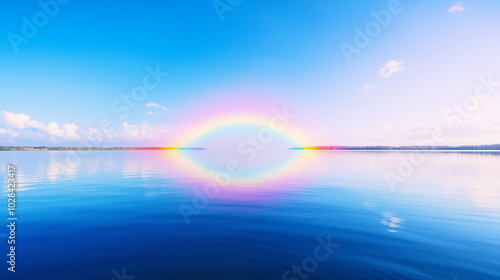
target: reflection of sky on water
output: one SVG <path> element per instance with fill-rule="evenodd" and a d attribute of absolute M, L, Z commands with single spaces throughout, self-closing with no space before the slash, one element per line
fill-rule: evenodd
<path fill-rule="evenodd" d="M 389 227 L 388 231 L 391 232 L 397 232 L 396 228 L 401 228 L 401 224 L 406 220 L 396 217 L 395 218 L 395 214 L 390 212 L 385 212 L 385 211 L 381 213 L 382 217 L 381 223 Z"/>
<path fill-rule="evenodd" d="M 307 188 L 308 184 L 324 183 L 337 184 L 391 194 L 383 175 L 386 171 L 396 172 L 399 164 L 398 156 L 410 154 L 395 152 L 382 152 L 310 151 L 299 159 L 304 162 L 295 164 L 293 172 L 286 173 L 281 177 L 259 176 L 261 171 L 258 166 L 261 162 L 266 163 L 270 155 L 261 156 L 262 160 L 248 163 L 242 158 L 238 158 L 233 154 L 224 154 L 207 151 L 168 151 L 164 152 L 150 151 L 119 152 L 115 151 L 95 151 L 90 153 L 78 164 L 66 161 L 67 152 L 41 152 L 26 154 L 8 152 L 6 159 L 14 160 L 18 156 L 28 156 L 37 159 L 26 163 L 18 169 L 18 176 L 23 179 L 19 182 L 19 191 L 30 189 L 35 182 L 45 181 L 55 183 L 73 179 L 78 175 L 100 176 L 112 172 L 120 172 L 124 178 L 153 178 L 158 177 L 173 178 L 179 181 L 179 185 L 203 184 L 212 180 L 209 175 L 210 171 L 224 171 L 226 162 L 235 158 L 239 160 L 242 171 L 240 176 L 255 176 L 257 180 L 240 191 L 250 196 L 259 187 L 264 193 L 266 188 L 273 192 L 284 191 L 288 188 Z M 416 167 L 413 174 L 397 186 L 394 192 L 402 197 L 415 195 L 435 199 L 439 197 L 445 198 L 441 203 L 446 203 L 451 198 L 459 201 L 470 200 L 474 206 L 500 209 L 500 188 L 496 182 L 500 182 L 500 152 L 427 152 L 425 156 L 425 164 Z M 191 170 L 190 161 L 181 160 L 179 153 L 192 153 L 188 156 L 199 161 L 206 160 L 211 162 L 198 164 L 198 169 Z M 238 189 L 237 176 L 231 176 L 232 181 L 229 188 Z M 161 189 L 162 184 L 155 184 L 147 186 L 151 189 Z M 274 158 L 275 165 L 279 159 Z M 195 153 L 203 153 L 201 157 Z M 287 151 L 288 154 L 297 151 Z M 208 169 L 199 168 L 200 165 Z"/>
<path fill-rule="evenodd" d="M 182 265 L 217 267 L 219 259 L 226 263 L 235 261 L 245 267 L 252 266 L 257 272 L 252 279 L 263 279 L 272 269 L 263 270 L 261 264 L 269 258 L 275 259 L 278 276 L 292 264 L 308 255 L 317 237 L 331 235 L 334 242 L 342 244 L 332 262 L 321 264 L 324 271 L 314 274 L 319 279 L 330 279 L 332 274 L 343 280 L 356 272 L 360 279 L 375 272 L 381 279 L 411 274 L 413 279 L 443 279 L 450 276 L 450 267 L 465 279 L 494 279 L 498 274 L 500 243 L 500 185 L 500 157 L 495 153 L 425 153 L 425 163 L 415 168 L 414 174 L 391 190 L 384 177 L 386 171 L 398 172 L 399 158 L 412 154 L 397 152 L 332 152 L 312 151 L 300 154 L 300 162 L 290 161 L 297 151 L 283 151 L 285 157 L 269 152 L 256 161 L 247 163 L 236 154 L 211 151 L 97 151 L 89 153 L 79 164 L 65 162 L 68 152 L 2 152 L 0 160 L 0 180 L 5 181 L 7 163 L 17 163 L 19 206 L 23 219 L 23 230 L 19 233 L 27 245 L 23 251 L 25 271 L 36 271 L 38 267 L 49 267 L 51 263 L 61 262 L 66 267 L 83 259 L 92 263 L 95 258 L 95 248 L 99 248 L 102 270 L 84 270 L 78 279 L 105 279 L 118 257 L 132 269 L 144 266 L 148 270 L 141 270 L 141 278 L 149 280 L 147 271 L 182 271 Z M 187 226 L 179 212 L 179 204 L 191 205 L 196 191 L 200 191 L 211 179 L 208 173 L 222 171 L 228 159 L 236 159 L 242 162 L 243 178 L 254 177 L 251 182 L 239 181 L 237 176 L 214 197 Z M 262 172 L 263 166 L 278 166 L 284 172 L 273 174 Z M 157 257 L 142 262 L 136 258 L 145 252 L 153 252 Z M 48 249 L 58 253 L 40 259 Z M 39 241 L 51 239 L 60 243 L 44 243 Z M 99 273 L 99 278 L 85 273 Z M 204 257 L 193 260 L 199 254 Z"/>

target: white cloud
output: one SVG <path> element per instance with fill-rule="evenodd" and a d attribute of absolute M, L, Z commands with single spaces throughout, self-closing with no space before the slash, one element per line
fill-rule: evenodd
<path fill-rule="evenodd" d="M 406 68 L 402 67 L 403 61 L 400 61 L 392 60 L 388 62 L 382 68 L 378 70 L 379 75 L 380 74 L 382 78 L 387 78 L 393 75 L 394 73 L 403 71 Z"/>
<path fill-rule="evenodd" d="M 465 10 L 465 6 L 464 4 L 460 2 L 458 2 L 454 3 L 448 10 L 447 8 L 447 12 L 452 13 L 459 12 L 463 12 L 461 11 Z"/>
<path fill-rule="evenodd" d="M 92 134 L 97 134 L 99 131 L 99 129 L 90 127 L 89 126 L 88 131 Z"/>
<path fill-rule="evenodd" d="M 87 129 L 90 135 L 87 136 L 87 139 L 90 141 L 95 141 L 93 140 L 102 141 L 102 134 L 99 129 L 90 127 Z"/>
<path fill-rule="evenodd" d="M 153 138 L 153 128 L 146 123 L 144 123 L 141 127 L 141 137 L 144 138 Z"/>
<path fill-rule="evenodd" d="M 122 127 L 122 136 L 125 138 L 136 138 L 140 135 L 140 131 L 137 125 L 131 125 L 126 122 L 123 122 Z"/>
<path fill-rule="evenodd" d="M 375 85 L 366 84 L 358 89 L 360 90 L 360 91 L 364 93 L 365 92 L 367 92 L 375 89 L 379 86 Z"/>
<path fill-rule="evenodd" d="M 153 113 L 149 111 L 145 113 L 147 114 L 146 115 L 150 116 L 154 114 Z"/>
<path fill-rule="evenodd" d="M 85 138 L 85 139 L 90 141 L 92 142 L 97 141 L 101 142 L 102 141 L 113 141 L 119 137 L 119 132 L 115 130 L 109 130 L 101 131 L 100 129 L 96 128 L 89 127 L 87 130 L 89 132 Z"/>
<path fill-rule="evenodd" d="M 140 125 L 130 124 L 126 122 L 123 122 L 120 137 L 127 140 L 156 139 L 161 139 L 169 136 L 173 132 L 177 132 L 182 129 L 183 129 L 183 125 L 160 125 L 156 126 L 150 125 L 147 121 Z"/>
<path fill-rule="evenodd" d="M 16 138 L 15 142 L 20 143 L 33 143 L 30 145 L 44 145 L 48 141 L 52 143 L 64 143 L 73 145 L 73 142 L 63 142 L 63 140 L 78 141 L 86 141 L 108 143 L 114 143 L 118 145 L 128 144 L 133 145 L 137 144 L 136 140 L 142 140 L 141 145 L 163 145 L 165 140 L 184 129 L 183 124 L 173 125 L 152 125 L 145 121 L 139 124 L 132 124 L 124 122 L 114 130 L 101 131 L 100 129 L 91 127 L 85 128 L 83 132 L 76 124 L 72 123 L 60 124 L 56 122 L 52 122 L 45 124 L 33 119 L 28 115 L 23 113 L 13 113 L 4 111 L 0 116 L 0 138 L 3 140 Z"/>
<path fill-rule="evenodd" d="M 70 124 L 65 124 L 60 127 L 57 122 L 52 122 L 47 125 L 44 124 L 35 120 L 32 120 L 31 117 L 23 113 L 14 113 L 3 111 L 3 118 L 6 124 L 11 127 L 19 131 L 26 130 L 35 129 L 40 132 L 44 132 L 50 136 L 54 136 L 64 138 L 74 139 L 78 139 L 79 137 L 77 133 L 78 127 L 74 123 Z M 6 131 L 11 135 L 19 135 L 14 131 L 10 130 L 2 129 L 2 131 Z"/>
<path fill-rule="evenodd" d="M 168 109 L 164 106 L 151 102 L 147 103 L 144 105 L 147 107 L 152 107 L 156 109 L 159 109 L 166 110 Z"/>
<path fill-rule="evenodd" d="M 165 110 L 168 114 L 169 112 L 169 114 L 174 112 L 175 111 L 171 110 L 168 108 L 164 106 L 151 102 L 145 104 L 146 107 L 152 107 L 156 109 L 157 111 L 158 109 Z M 151 111 L 151 114 L 147 114 L 150 112 L 146 113 L 147 115 L 151 115 L 153 114 Z M 157 115 L 159 114 L 157 113 L 156 113 Z"/>
<path fill-rule="evenodd" d="M 25 114 L 21 113 L 14 113 L 3 111 L 3 116 L 6 123 L 8 125 L 14 128 L 19 129 L 32 128 L 43 129 L 44 125 L 41 123 L 35 120 L 31 120 L 31 117 Z"/>
<path fill-rule="evenodd" d="M 78 127 L 74 123 L 70 124 L 63 124 L 61 129 L 58 124 L 55 122 L 51 122 L 46 126 L 45 130 L 51 135 L 66 138 L 78 139 L 80 137 L 77 133 Z"/>
<path fill-rule="evenodd" d="M 156 109 L 163 109 L 163 110 L 167 109 L 166 107 L 152 102 L 148 102 L 150 103 L 146 103 L 145 106 L 148 107 L 152 107 Z"/>
<path fill-rule="evenodd" d="M 11 137 L 17 137 L 18 135 L 18 134 L 10 130 L 0 128 L 0 134 L 5 134 Z"/>

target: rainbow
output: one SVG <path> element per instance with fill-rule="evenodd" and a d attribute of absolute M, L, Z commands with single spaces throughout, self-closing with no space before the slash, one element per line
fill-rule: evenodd
<path fill-rule="evenodd" d="M 178 143 L 184 146 L 188 146 L 197 140 L 209 134 L 221 129 L 234 126 L 241 126 L 245 125 L 262 127 L 266 127 L 270 128 L 272 125 L 272 121 L 274 117 L 267 117 L 244 114 L 236 115 L 220 116 L 206 120 L 198 124 L 191 128 L 176 141 Z M 294 143 L 306 143 L 306 140 L 302 136 L 293 133 L 285 127 L 282 132 L 274 131 L 276 133 L 283 135 Z"/>
<path fill-rule="evenodd" d="M 271 131 L 280 137 L 287 140 L 294 145 L 300 146 L 308 142 L 306 138 L 298 133 L 294 133 L 292 128 L 288 126 L 276 116 L 268 116 L 240 113 L 242 114 L 229 114 L 208 118 L 187 129 L 174 143 L 178 146 L 189 146 L 195 142 L 201 141 L 205 138 L 221 130 L 233 127 L 249 126 L 258 127 L 267 132 Z M 300 165 L 305 153 L 298 151 L 297 152 L 287 153 L 288 157 L 274 165 L 258 176 L 249 176 L 241 175 L 231 176 L 231 181 L 230 185 L 236 185 L 240 186 L 249 184 L 254 185 L 261 182 L 280 178 L 291 172 Z M 172 160 L 172 164 L 183 166 L 192 172 L 208 175 L 211 170 L 208 170 L 200 160 L 192 157 L 193 153 L 187 153 L 184 151 L 174 152 L 174 155 L 168 152 L 168 157 Z M 241 158 L 239 159 L 240 167 L 244 170 L 247 166 L 248 162 Z M 283 151 L 286 151 L 288 147 L 283 147 Z M 264 153 L 267 151 L 260 151 L 257 153 Z M 205 153 L 205 151 L 200 151 L 199 153 Z"/>

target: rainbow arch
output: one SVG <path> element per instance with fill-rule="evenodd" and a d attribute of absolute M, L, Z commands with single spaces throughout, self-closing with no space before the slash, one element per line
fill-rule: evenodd
<path fill-rule="evenodd" d="M 276 116 L 264 116 L 248 114 L 231 114 L 209 118 L 204 120 L 191 127 L 174 141 L 176 146 L 190 146 L 194 142 L 222 129 L 234 126 L 241 126 L 245 125 L 259 127 L 263 129 L 270 129 L 279 136 L 290 141 L 293 145 L 300 146 L 307 142 L 304 136 L 296 133 L 281 120 Z M 288 174 L 300 166 L 304 159 L 305 154 L 304 151 L 290 151 L 290 156 L 267 170 L 259 176 L 231 176 L 231 181 L 230 185 L 255 185 L 261 182 L 279 178 Z M 183 151 L 170 151 L 167 156 L 171 158 L 174 164 L 181 165 L 195 173 L 207 175 L 212 170 L 208 170 L 202 163 L 191 157 Z M 239 163 L 241 168 L 245 169 L 247 162 L 239 157 Z M 278 131 L 272 128 L 284 128 Z M 283 147 L 284 151 L 290 147 Z M 265 153 L 265 150 L 257 153 Z M 199 151 L 203 153 L 207 151 Z"/>

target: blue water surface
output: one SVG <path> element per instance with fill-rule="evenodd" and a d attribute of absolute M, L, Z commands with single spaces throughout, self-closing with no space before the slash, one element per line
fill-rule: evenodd
<path fill-rule="evenodd" d="M 20 152 L 0 152 L 0 180 L 4 186 L 0 203 L 0 241 L 0 279 L 136 279 L 262 279 L 500 279 L 500 153 L 424 153 L 422 163 L 412 165 L 409 152 L 358 152 L 308 151 L 292 172 L 259 176 L 259 170 L 241 161 L 242 173 L 231 177 L 228 185 L 208 190 L 210 171 L 217 173 L 224 169 L 224 158 L 208 151 L 92 151 L 75 159 L 73 152 L 24 151 Z M 7 205 L 7 164 L 15 164 L 18 181 L 16 203 L 16 273 L 8 272 Z M 215 162 L 199 164 L 208 170 L 194 169 L 178 158 L 179 153 L 190 153 L 187 158 L 195 162 L 217 157 Z M 242 174 L 256 178 L 250 182 L 236 180 Z M 390 174 L 402 180 L 390 181 Z M 289 154 L 303 151 L 285 151 Z"/>

